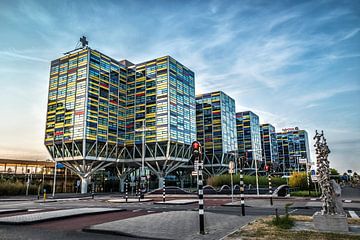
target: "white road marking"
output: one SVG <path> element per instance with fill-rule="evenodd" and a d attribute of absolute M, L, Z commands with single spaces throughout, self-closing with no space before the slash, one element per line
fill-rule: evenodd
<path fill-rule="evenodd" d="M 357 219 L 359 219 L 359 216 L 354 212 L 356 211 L 348 211 L 351 217 Z"/>
<path fill-rule="evenodd" d="M 290 214 L 298 210 L 299 209 L 295 209 L 291 211 L 288 213 Z"/>

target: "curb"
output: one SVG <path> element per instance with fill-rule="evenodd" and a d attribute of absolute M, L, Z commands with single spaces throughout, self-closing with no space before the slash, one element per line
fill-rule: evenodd
<path fill-rule="evenodd" d="M 126 209 L 117 209 L 113 210 L 104 212 L 94 212 L 84 213 L 73 215 L 65 216 L 61 216 L 48 219 L 42 219 L 33 221 L 15 222 L 1 222 L 0 220 L 0 224 L 7 225 L 28 225 L 45 222 L 50 221 L 60 220 L 74 217 L 85 216 L 100 214 L 104 214 L 109 213 L 126 211 Z"/>
<path fill-rule="evenodd" d="M 135 238 L 140 239 L 157 240 L 170 240 L 172 239 L 162 238 L 158 238 L 160 237 L 155 238 L 142 236 L 131 234 L 119 231 L 107 230 L 96 229 L 92 229 L 89 227 L 82 229 L 83 232 L 96 233 L 112 235 L 119 236 L 123 236 Z"/>

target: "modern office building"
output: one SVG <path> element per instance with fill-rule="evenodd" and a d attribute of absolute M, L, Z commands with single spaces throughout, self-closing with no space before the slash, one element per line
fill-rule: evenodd
<path fill-rule="evenodd" d="M 277 163 L 278 161 L 278 150 L 276 134 L 275 128 L 273 125 L 269 124 L 261 124 L 260 127 L 261 141 L 262 153 L 262 157 L 265 162 L 263 163 L 266 165 L 273 165 Z"/>
<path fill-rule="evenodd" d="M 297 127 L 291 128 L 282 129 L 282 132 L 277 133 L 277 138 L 279 159 L 279 163 L 281 171 L 285 174 L 294 171 L 301 171 L 306 170 L 306 165 L 310 160 L 309 144 L 308 139 L 308 135 L 305 130 L 301 130 Z"/>
<path fill-rule="evenodd" d="M 261 141 L 260 130 L 259 117 L 254 113 L 250 111 L 246 111 L 244 112 L 240 112 L 236 113 L 236 119 L 237 137 L 238 149 L 239 157 L 243 158 L 244 168 L 248 168 L 253 169 L 255 168 L 255 161 L 260 162 L 262 161 L 262 156 Z M 258 167 L 260 166 L 258 163 Z"/>
<path fill-rule="evenodd" d="M 234 159 L 237 150 L 235 108 L 235 101 L 230 97 L 221 91 L 197 95 L 196 98 L 196 116 L 197 140 L 203 145 L 203 154 L 204 168 L 208 175 L 220 174 L 224 172 L 228 169 L 228 164 L 230 159 Z"/>
<path fill-rule="evenodd" d="M 146 146 L 145 157 L 146 164 L 160 179 L 175 169 L 189 160 L 191 155 L 190 148 L 191 143 L 196 139 L 195 110 L 195 92 L 194 73 L 189 69 L 171 57 L 166 56 L 138 64 L 132 64 L 126 60 L 128 66 L 126 118 L 126 135 L 125 139 L 126 151 L 125 159 L 133 159 L 136 161 L 140 161 L 142 157 L 142 132 L 135 130 L 141 128 L 145 122 L 146 131 L 145 144 Z"/>
<path fill-rule="evenodd" d="M 89 177 L 98 169 L 109 165 L 117 160 L 121 153 L 125 138 L 126 85 L 127 70 L 115 60 L 95 50 L 84 47 L 51 62 L 45 141 L 46 146 L 51 156 L 57 161 L 61 161 L 67 167 L 79 175 L 82 180 L 82 192 L 86 192 Z"/>
<path fill-rule="evenodd" d="M 147 128 L 145 132 L 145 159 L 147 166 L 155 172 L 159 177 L 164 176 L 182 164 L 188 161 L 190 154 L 190 144 L 196 138 L 195 115 L 195 104 L 194 73 L 190 70 L 169 56 L 156 59 L 139 64 L 133 64 L 128 61 L 117 61 L 83 44 L 81 48 L 68 52 L 62 57 L 51 62 L 45 141 L 45 145 L 53 159 L 61 162 L 67 167 L 79 175 L 82 181 L 82 192 L 86 192 L 89 179 L 94 172 L 115 163 L 125 163 L 129 166 L 138 166 L 142 158 L 142 132 L 138 131 L 144 121 Z"/>

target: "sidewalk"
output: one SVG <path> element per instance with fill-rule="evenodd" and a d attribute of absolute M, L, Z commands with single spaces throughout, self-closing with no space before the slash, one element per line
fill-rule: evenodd
<path fill-rule="evenodd" d="M 238 216 L 205 212 L 205 235 L 199 235 L 199 216 L 197 211 L 172 211 L 153 214 L 105 223 L 91 226 L 89 228 L 83 229 L 84 231 L 110 234 L 140 238 L 151 239 L 177 239 L 181 240 L 202 239 L 206 240 L 219 239 L 223 237 L 242 226 L 255 219 L 257 217 L 251 216 Z"/>
<path fill-rule="evenodd" d="M 75 216 L 86 215 L 101 213 L 106 213 L 120 211 L 124 211 L 123 209 L 115 208 L 79 208 L 75 209 L 71 209 L 51 211 L 45 212 L 33 213 L 29 214 L 17 215 L 5 217 L 0 217 L 0 224 L 9 224 L 13 225 L 18 224 L 29 224 L 37 222 L 41 222 L 49 220 L 61 219 Z"/>

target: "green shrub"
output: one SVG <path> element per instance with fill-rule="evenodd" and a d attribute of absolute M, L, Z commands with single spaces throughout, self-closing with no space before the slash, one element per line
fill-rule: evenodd
<path fill-rule="evenodd" d="M 309 192 L 308 190 L 304 190 L 302 191 L 298 191 L 290 192 L 291 197 L 292 196 L 305 197 L 309 196 Z M 310 191 L 310 197 L 319 197 L 321 195 L 320 192 L 312 191 Z"/>
<path fill-rule="evenodd" d="M 25 195 L 26 193 L 26 184 L 22 183 L 23 182 L 17 181 L 13 182 L 12 180 L 8 180 L 8 181 L 1 180 L 0 183 L 0 196 L 6 196 L 21 195 Z M 30 185 L 28 191 L 29 195 L 32 195 L 37 194 L 38 187 L 35 185 Z"/>
<path fill-rule="evenodd" d="M 307 173 L 305 172 L 293 172 L 289 180 L 289 184 L 291 188 L 296 188 L 300 190 L 306 190 L 308 189 L 307 178 Z"/>
<path fill-rule="evenodd" d="M 273 219 L 271 223 L 275 226 L 282 229 L 289 229 L 293 227 L 294 225 L 294 220 L 289 216 L 288 209 L 289 206 L 293 204 L 291 203 L 285 205 L 285 215 L 283 216 L 279 216 L 277 213 L 276 215 Z"/>
<path fill-rule="evenodd" d="M 220 187 L 224 185 L 231 185 L 231 178 L 230 174 L 222 174 L 224 175 L 213 176 L 208 178 L 207 180 L 207 184 L 210 185 L 214 187 Z M 256 177 L 252 175 L 244 175 L 244 183 L 247 185 L 251 184 L 253 186 L 257 185 L 256 184 Z M 285 179 L 278 177 L 272 177 L 272 186 L 275 187 L 285 184 L 286 184 L 286 179 Z M 259 176 L 258 179 L 259 182 L 259 186 L 267 187 L 268 185 L 268 177 L 266 176 Z M 240 180 L 240 176 L 241 175 L 237 174 L 233 176 L 233 181 L 234 185 L 239 184 Z"/>

